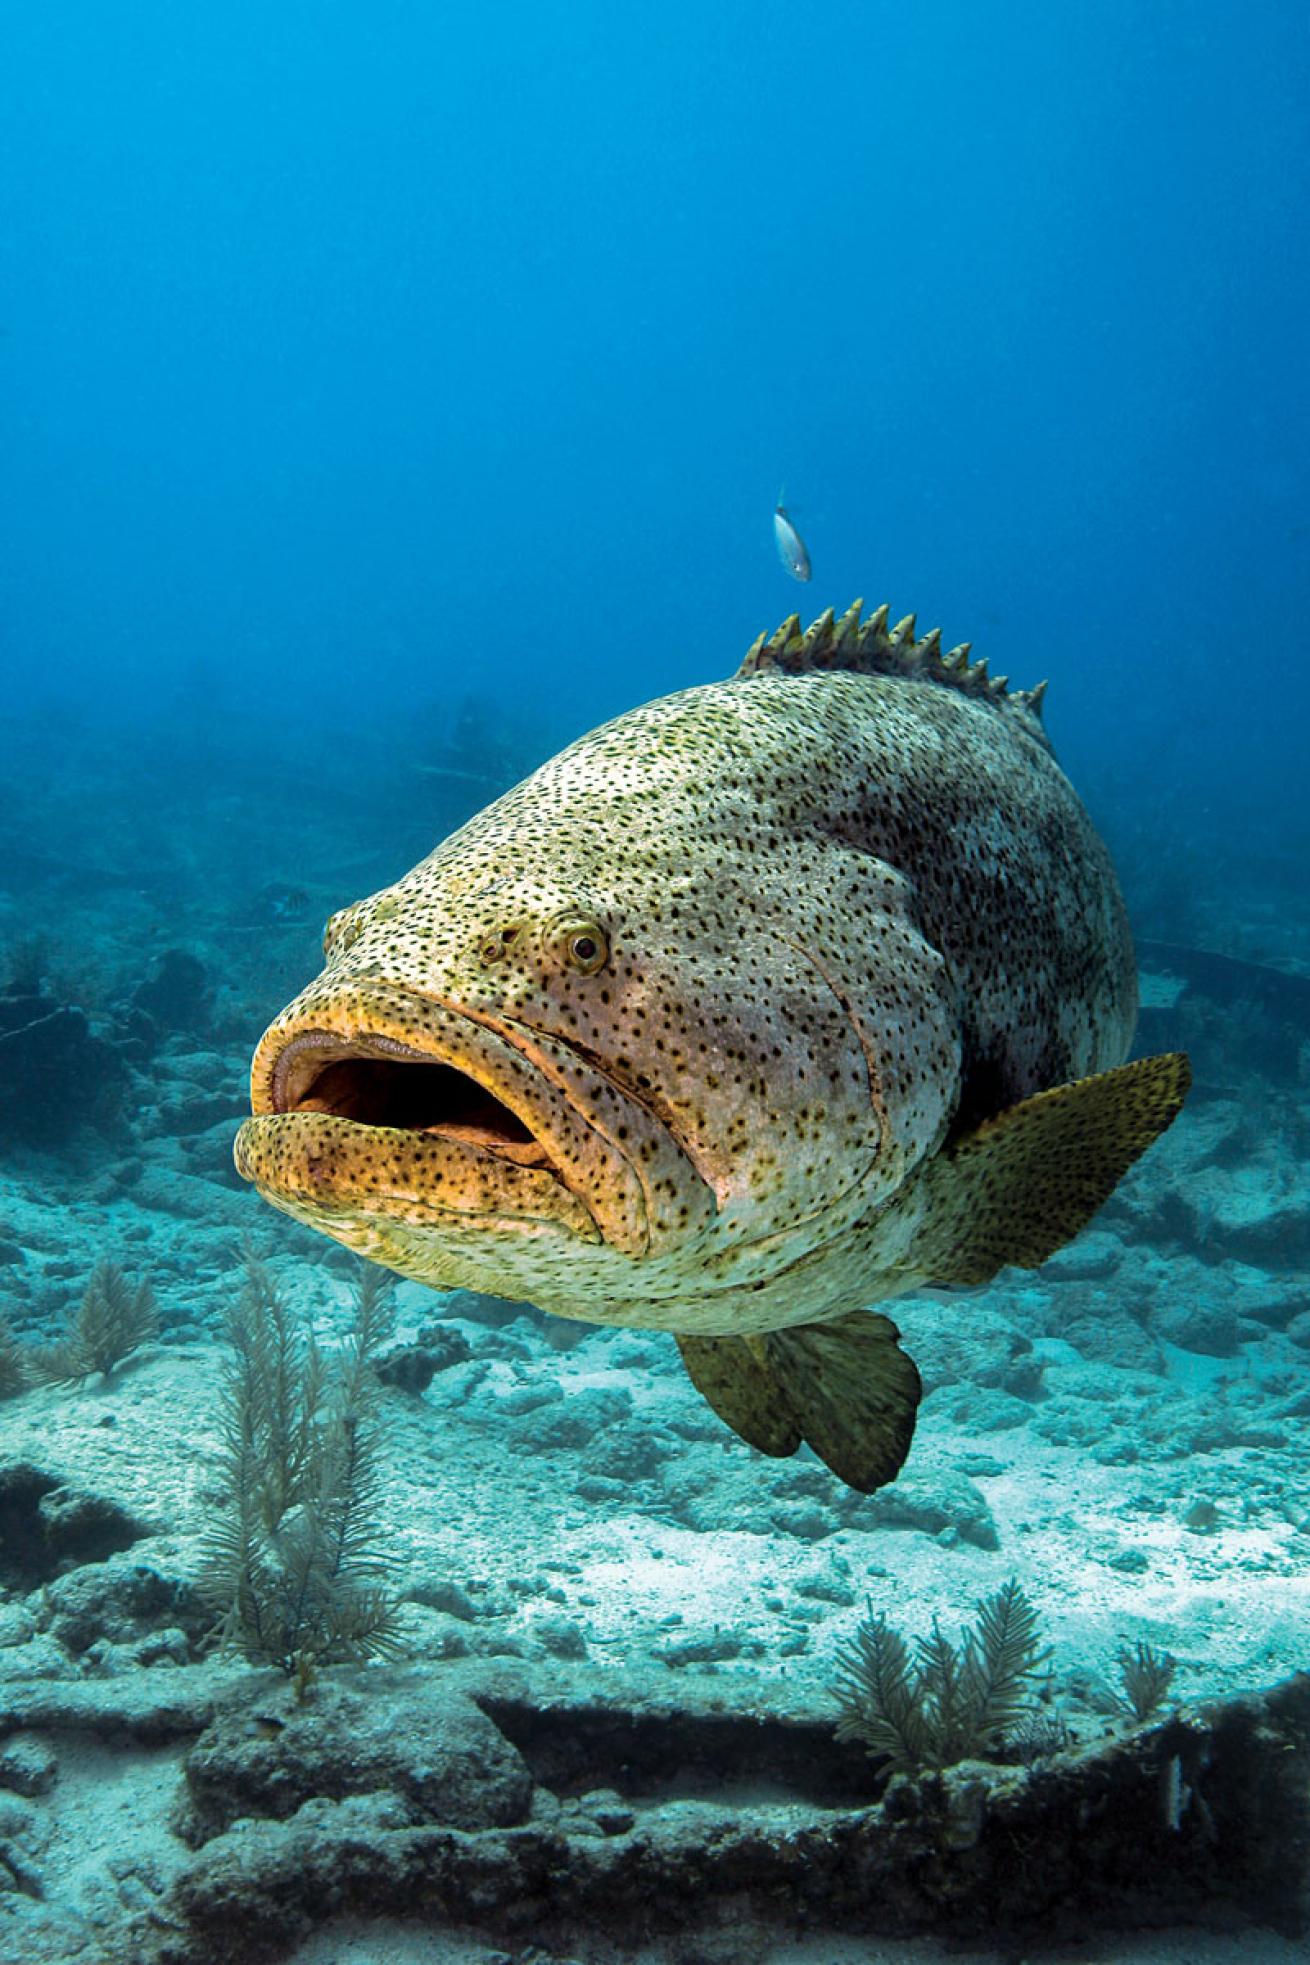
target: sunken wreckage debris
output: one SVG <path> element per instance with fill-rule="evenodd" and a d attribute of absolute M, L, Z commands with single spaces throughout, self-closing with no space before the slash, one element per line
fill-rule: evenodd
<path fill-rule="evenodd" d="M 804 1933 L 1050 1939 L 1102 1930 L 1269 1927 L 1295 1937 L 1310 1927 L 1310 1675 L 1299 1674 L 1262 1694 L 1179 1709 L 1160 1723 L 1072 1747 L 1030 1767 L 975 1762 L 889 1779 L 855 1748 L 836 1744 L 826 1718 L 626 1702 L 617 1695 L 544 1698 L 521 1679 L 454 1670 L 435 1688 L 429 1674 L 403 1668 L 325 1684 L 321 1710 L 257 1685 L 174 1727 L 203 1729 L 185 1762 L 189 1801 L 176 1826 L 198 1852 L 132 1937 L 142 1965 L 275 1965 L 333 1917 L 411 1919 L 422 1929 L 474 1928 L 491 1942 L 572 1947 L 589 1939 L 623 1949 L 680 1931 L 726 1927 L 764 1942 Z M 43 1711 L 0 1712 L 0 1726 L 57 1726 L 61 1688 L 44 1688 Z M 405 1702 L 406 1728 L 392 1725 L 388 1693 Z"/>

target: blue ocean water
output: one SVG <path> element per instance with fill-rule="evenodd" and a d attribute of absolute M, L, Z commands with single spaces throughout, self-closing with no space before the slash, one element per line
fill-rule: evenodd
<path fill-rule="evenodd" d="M 411 1659 L 580 1673 L 622 1663 L 626 1696 L 753 1699 L 766 1682 L 817 1713 L 866 1599 L 920 1635 L 1020 1576 L 1058 1649 L 1054 1701 L 1083 1739 L 1115 1714 L 1115 1649 L 1144 1640 L 1177 1656 L 1189 1697 L 1252 1694 L 1306 1664 L 1310 1315 L 1310 822 L 1304 797 L 1310 682 L 1301 652 L 1310 593 L 1310 427 L 1304 326 L 1310 301 L 1310 15 L 1294 0 L 1023 0 L 527 6 L 70 4 L 0 20 L 0 595 L 0 1313 L 22 1347 L 58 1342 L 102 1257 L 153 1286 L 159 1330 L 118 1376 L 21 1389 L 0 1405 L 0 1679 L 55 1686 L 43 1724 L 4 1689 L 0 1731 L 23 1727 L 32 1758 L 0 1764 L 0 1957 L 68 1958 L 75 1936 L 165 1901 L 187 1846 L 138 1794 L 146 1773 L 128 1754 L 116 1775 L 141 1902 L 119 1884 L 109 1844 L 65 1887 L 62 1851 L 105 1803 L 76 1756 L 86 1727 L 139 1746 L 112 1686 L 251 1669 L 211 1658 L 194 1584 L 224 1467 L 211 1383 L 244 1238 L 327 1344 L 345 1341 L 355 1280 L 330 1246 L 261 1207 L 230 1169 L 251 1049 L 314 969 L 325 917 L 401 874 L 464 818 L 582 731 L 653 696 L 730 675 L 758 631 L 862 597 L 933 626 L 1024 688 L 1049 677 L 1046 729 L 1114 854 L 1142 956 L 1141 1050 L 1188 1047 L 1197 1087 L 1185 1116 L 1087 1235 L 1049 1265 L 953 1307 L 925 1298 L 899 1314 L 927 1377 L 923 1486 L 904 1505 L 854 1503 L 806 1453 L 778 1470 L 700 1421 L 671 1350 L 401 1286 L 397 1330 L 441 1368 L 398 1420 L 387 1475 Z M 601 1747 L 554 1785 L 617 1823 L 630 1799 Z M 771 520 L 784 499 L 814 563 L 804 588 L 778 562 Z M 584 1944 L 541 1910 L 496 1942 Z M 506 1732 L 547 1791 L 549 1753 L 505 1706 Z M 207 1689 L 172 1731 L 171 1782 L 200 1732 Z M 340 1936 L 341 1960 L 411 1955 L 365 1932 Z M 200 1918 L 175 1955 L 226 1957 Z M 58 1493 L 102 1527 L 55 1532 Z M 1197 1787 L 1172 1745 L 1151 1778 Z"/>

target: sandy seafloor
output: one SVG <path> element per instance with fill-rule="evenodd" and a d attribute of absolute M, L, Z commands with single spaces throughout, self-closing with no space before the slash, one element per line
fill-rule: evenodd
<path fill-rule="evenodd" d="M 986 1290 L 902 1301 L 894 1310 L 927 1388 L 911 1459 L 896 1485 L 869 1500 L 847 1492 L 809 1453 L 769 1462 L 729 1436 L 686 1383 L 669 1337 L 603 1330 L 402 1283 L 396 1294 L 398 1339 L 455 1330 L 469 1349 L 420 1395 L 387 1392 L 385 1539 L 403 1579 L 405 1645 L 438 1674 L 449 1660 L 487 1655 L 560 1679 L 621 1677 L 666 1702 L 681 1691 L 830 1711 L 832 1659 L 869 1603 L 910 1634 L 971 1622 L 977 1601 L 1017 1575 L 1035 1604 L 1053 1652 L 1048 1700 L 1082 1739 L 1119 1724 L 1115 1652 L 1142 1638 L 1177 1655 L 1176 1697 L 1189 1701 L 1271 1685 L 1310 1661 L 1310 1033 L 1268 1008 L 1216 1001 L 1159 965 L 1148 975 L 1142 1049 L 1188 1043 L 1198 1082 L 1184 1115 L 1079 1240 L 1035 1276 L 1010 1272 Z M 121 1040 L 134 991 L 169 946 L 195 955 L 209 980 L 185 1013 L 158 1002 L 150 1045 L 132 1047 L 122 1108 L 95 1130 L 72 1125 L 40 1140 L 0 1132 L 0 1305 L 22 1341 L 49 1338 L 102 1255 L 151 1280 L 162 1310 L 161 1336 L 107 1382 L 32 1390 L 0 1405 L 0 1470 L 20 1463 L 121 1507 L 146 1530 L 124 1559 L 186 1585 L 221 1497 L 216 1365 L 223 1306 L 239 1283 L 239 1245 L 247 1237 L 330 1346 L 350 1321 L 351 1260 L 263 1207 L 230 1170 L 250 1046 L 267 1019 L 312 971 L 319 894 L 254 878 L 200 904 L 201 875 L 175 853 L 169 876 L 184 906 L 123 886 L 66 893 L 38 987 L 52 1004 L 86 1002 L 90 1031 L 111 1048 Z M 165 1878 L 186 1855 L 169 1830 L 181 1751 L 125 1749 L 87 1736 L 57 1742 L 58 1779 L 40 1796 L 0 1795 L 0 1839 L 19 1852 L 32 1889 L 0 1892 L 0 1959 L 90 1958 L 139 1901 L 142 1865 Z M 199 1659 L 166 1618 L 114 1624 L 71 1638 L 66 1600 L 76 1576 L 0 1594 L 0 1685 L 241 1675 L 246 1666 Z M 298 1965 L 488 1959 L 478 1939 L 351 1926 L 320 1931 L 295 1954 Z M 1305 1952 L 1283 1938 L 1192 1934 L 1095 1941 L 1051 1958 L 1281 1961 Z M 1305 923 L 1255 894 L 1242 923 L 1190 922 L 1192 937 L 1299 974 Z M 938 1956 L 930 1943 L 831 1942 L 761 1951 L 775 1965 L 904 1965 Z M 10 946 L 42 920 L 15 883 L 0 900 Z M 68 924 L 99 949 L 95 984 L 79 988 Z M 245 820 L 227 844 L 239 860 Z"/>

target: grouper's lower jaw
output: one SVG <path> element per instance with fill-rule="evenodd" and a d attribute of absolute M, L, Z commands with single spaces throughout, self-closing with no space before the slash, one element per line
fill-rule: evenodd
<path fill-rule="evenodd" d="M 402 1223 L 416 1230 L 457 1238 L 462 1230 L 550 1234 L 595 1244 L 602 1236 L 587 1209 L 549 1166 L 518 1164 L 476 1141 L 361 1123 L 323 1112 L 290 1112 L 254 1116 L 240 1127 L 233 1150 L 237 1171 L 274 1204 L 345 1241 L 352 1223 Z"/>
<path fill-rule="evenodd" d="M 319 1112 L 260 1114 L 243 1123 L 235 1142 L 236 1168 L 270 1204 L 304 1225 L 413 1281 L 441 1290 L 464 1288 L 533 1302 L 558 1315 L 595 1323 L 713 1335 L 791 1324 L 832 1313 L 831 1291 L 801 1272 L 824 1267 L 824 1251 L 812 1250 L 778 1277 L 767 1262 L 762 1278 L 747 1259 L 744 1286 L 720 1274 L 705 1288 L 700 1267 L 671 1294 L 669 1278 L 644 1274 L 644 1265 L 613 1249 L 581 1201 L 548 1169 L 513 1166 L 474 1144 L 353 1122 Z"/>

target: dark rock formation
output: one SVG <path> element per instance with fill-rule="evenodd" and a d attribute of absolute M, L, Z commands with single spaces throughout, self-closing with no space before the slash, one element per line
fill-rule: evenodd
<path fill-rule="evenodd" d="M 856 1749 L 838 1748 L 820 1720 L 635 1707 L 598 1699 L 548 1705 L 521 1690 L 476 1688 L 482 1725 L 455 1691 L 460 1667 L 446 1667 L 440 1689 L 419 1672 L 354 1675 L 349 1692 L 332 1688 L 319 1712 L 245 1698 L 218 1718 L 188 1759 L 196 1839 L 209 1838 L 141 1936 L 141 1957 L 157 1965 L 242 1965 L 285 1959 L 312 1928 L 335 1917 L 397 1916 L 480 1931 L 491 1944 L 616 1950 L 685 1931 L 700 1940 L 730 1926 L 745 1954 L 796 1934 L 914 1934 L 1025 1945 L 1098 1930 L 1202 1924 L 1233 1931 L 1252 1923 L 1299 1935 L 1310 1916 L 1310 1676 L 1300 1675 L 1266 1695 L 1178 1712 L 1158 1725 L 1061 1752 L 1029 1768 L 973 1763 L 886 1783 Z"/>
<path fill-rule="evenodd" d="M 64 1484 L 58 1478 L 24 1462 L 0 1467 L 0 1587 L 28 1591 L 83 1563 L 100 1562 L 153 1532 L 113 1502 Z"/>
<path fill-rule="evenodd" d="M 46 1599 L 46 1629 L 63 1647 L 74 1654 L 82 1654 L 98 1641 L 120 1644 L 138 1644 L 159 1630 L 182 1631 L 190 1642 L 197 1642 L 214 1622 L 192 1587 L 149 1566 L 119 1554 L 106 1562 L 83 1565 L 51 1584 Z"/>
<path fill-rule="evenodd" d="M 473 1357 L 472 1347 L 462 1333 L 450 1327 L 435 1326 L 425 1330 L 419 1343 L 395 1346 L 381 1357 L 375 1367 L 376 1375 L 383 1383 L 417 1396 L 423 1393 L 437 1373 Z"/>
<path fill-rule="evenodd" d="M 201 960 L 185 950 L 171 949 L 163 952 L 157 960 L 153 976 L 137 984 L 132 997 L 133 1006 L 147 1015 L 158 1029 L 170 1032 L 182 1031 L 201 1033 L 209 1028 L 212 1009 L 208 976 Z"/>
<path fill-rule="evenodd" d="M 321 1680 L 302 1703 L 245 1694 L 224 1706 L 188 1756 L 185 1771 L 191 1807 L 183 1829 L 187 1840 L 199 1844 L 227 1829 L 240 1816 L 286 1819 L 312 1799 L 384 1793 L 400 1804 L 401 1821 L 439 1823 L 468 1831 L 516 1825 L 526 1820 L 533 1783 L 526 1764 L 504 1733 L 466 1696 L 425 1686 L 421 1700 L 405 1700 L 402 1718 L 386 1693 L 386 1679 L 378 1674 L 370 1687 Z"/>
<path fill-rule="evenodd" d="M 120 1117 L 129 1080 L 127 1066 L 113 1045 L 93 1032 L 85 1011 L 45 993 L 44 986 L 13 983 L 0 990 L 0 1147 L 7 1141 L 35 1147 L 57 1148 L 84 1127 L 111 1133 Z"/>

